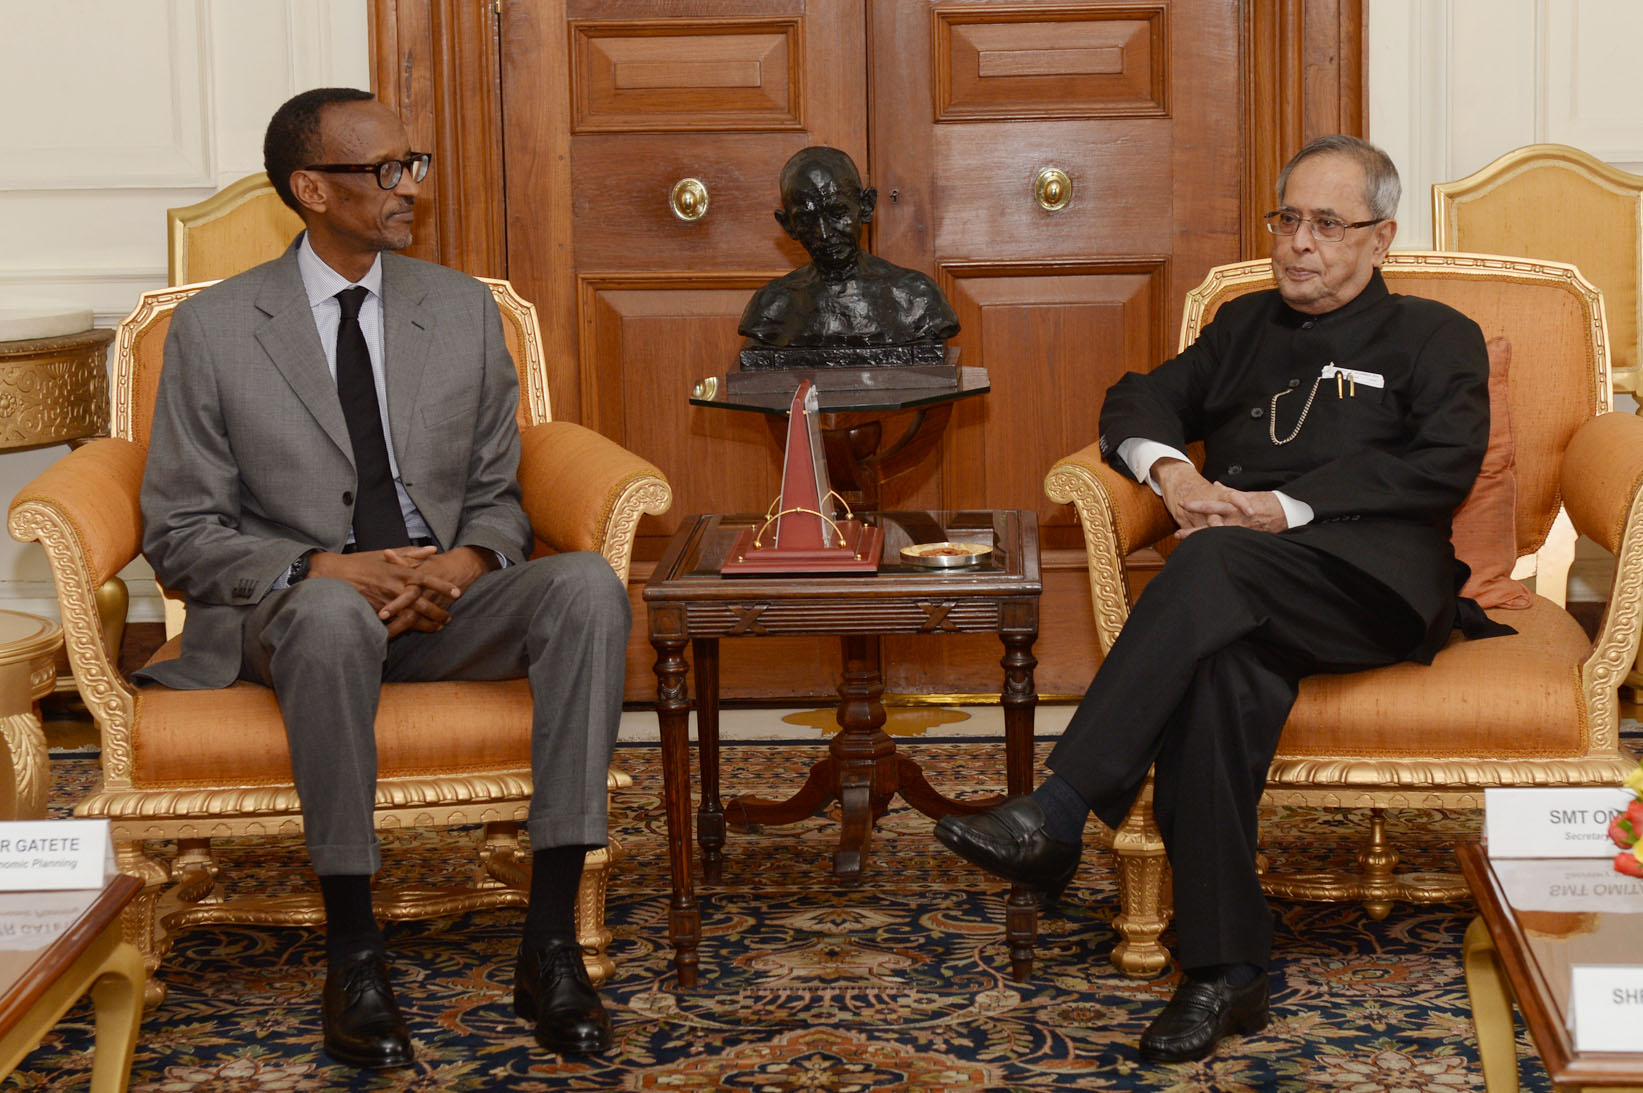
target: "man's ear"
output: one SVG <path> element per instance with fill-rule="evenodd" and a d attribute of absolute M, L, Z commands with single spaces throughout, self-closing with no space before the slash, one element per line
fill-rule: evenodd
<path fill-rule="evenodd" d="M 798 237 L 792 222 L 791 218 L 784 208 L 779 208 L 774 211 L 775 219 L 789 237 L 797 239 Z"/>
<path fill-rule="evenodd" d="M 1374 227 L 1374 264 L 1377 268 L 1382 265 L 1384 261 L 1396 234 L 1397 224 L 1395 220 L 1387 219 Z"/>
<path fill-rule="evenodd" d="M 860 216 L 861 222 L 865 224 L 871 221 L 876 207 L 877 191 L 875 187 L 868 187 L 861 191 L 859 201 L 861 211 Z"/>
<path fill-rule="evenodd" d="M 325 212 L 328 202 L 328 195 L 324 187 L 311 171 L 299 170 L 291 174 L 289 184 L 293 195 L 301 206 L 315 212 Z"/>

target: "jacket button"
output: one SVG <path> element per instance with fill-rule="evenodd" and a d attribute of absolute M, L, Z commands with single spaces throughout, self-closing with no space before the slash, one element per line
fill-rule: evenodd
<path fill-rule="evenodd" d="M 1264 416 L 1265 410 L 1261 407 L 1258 406 L 1251 409 L 1250 414 L 1251 418 L 1259 419 Z"/>
<path fill-rule="evenodd" d="M 354 498 L 352 491 L 344 491 L 342 495 L 342 504 L 349 505 L 353 504 Z"/>
<path fill-rule="evenodd" d="M 1233 476 L 1241 474 L 1243 470 L 1242 466 L 1237 464 L 1232 464 L 1226 468 L 1226 473 Z"/>

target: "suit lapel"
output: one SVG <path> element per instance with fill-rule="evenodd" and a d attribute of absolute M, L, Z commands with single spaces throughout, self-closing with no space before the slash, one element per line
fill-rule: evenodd
<path fill-rule="evenodd" d="M 434 324 L 432 312 L 425 306 L 427 289 L 412 263 L 393 253 L 383 253 L 384 345 L 390 426 L 394 449 L 403 469 L 405 461 L 414 449 L 418 433 L 414 426 L 419 394 L 430 353 Z"/>
<path fill-rule="evenodd" d="M 272 362 L 327 435 L 351 461 L 352 448 L 344 418 L 302 282 L 294 244 L 279 260 L 259 291 L 254 305 L 266 316 L 254 334 Z"/>

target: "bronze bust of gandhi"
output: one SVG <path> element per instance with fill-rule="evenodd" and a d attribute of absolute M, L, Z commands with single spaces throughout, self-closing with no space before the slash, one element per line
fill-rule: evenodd
<path fill-rule="evenodd" d="M 785 165 L 780 176 L 781 208 L 775 212 L 777 223 L 809 253 L 812 262 L 766 284 L 750 299 L 737 330 L 749 339 L 741 357 L 742 370 L 843 367 L 854 368 L 943 363 L 945 342 L 960 330 L 956 314 L 934 281 L 923 273 L 891 263 L 861 249 L 861 233 L 876 209 L 876 189 L 863 187 L 855 165 L 844 151 L 817 145 L 800 150 Z"/>

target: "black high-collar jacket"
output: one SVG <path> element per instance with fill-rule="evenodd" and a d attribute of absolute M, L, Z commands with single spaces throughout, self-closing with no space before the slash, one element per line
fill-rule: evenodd
<path fill-rule="evenodd" d="M 1331 313 L 1312 317 L 1291 309 L 1273 289 L 1226 302 L 1192 346 L 1148 374 L 1128 373 L 1109 390 L 1100 418 L 1102 452 L 1119 471 L 1132 473 L 1113 453 L 1125 439 L 1140 437 L 1180 448 L 1203 441 L 1205 477 L 1245 491 L 1280 490 L 1314 508 L 1313 522 L 1281 533 L 1337 557 L 1395 592 L 1420 616 L 1428 636 L 1413 658 L 1428 662 L 1453 628 L 1456 592 L 1465 576 L 1450 547 L 1450 518 L 1476 479 L 1488 439 L 1488 367 L 1483 335 L 1476 323 L 1446 305 L 1422 298 L 1390 294 L 1378 270 L 1360 295 Z M 1383 380 L 1381 386 L 1320 377 L 1330 364 Z"/>

